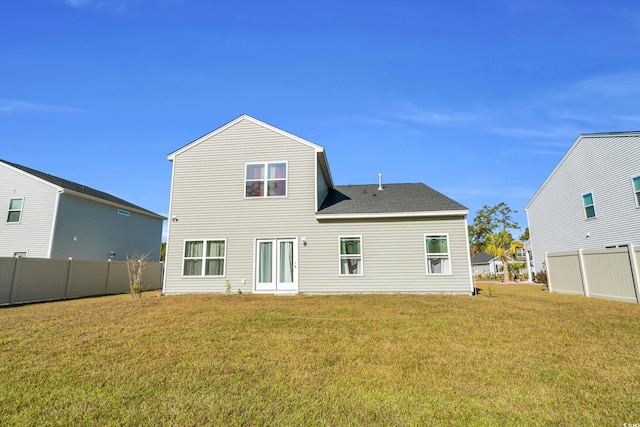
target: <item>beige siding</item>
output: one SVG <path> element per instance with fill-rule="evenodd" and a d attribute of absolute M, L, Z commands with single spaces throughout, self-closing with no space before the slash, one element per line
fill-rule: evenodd
<path fill-rule="evenodd" d="M 604 135 L 602 136 L 582 136 L 574 145 L 527 207 L 527 211 L 534 255 L 535 269 L 541 270 L 545 252 L 560 252 L 569 250 L 602 248 L 607 245 L 628 244 L 640 244 L 640 209 L 636 208 L 631 178 L 640 175 L 640 136 Z M 588 193 L 593 193 L 596 214 L 595 218 L 585 219 L 582 196 Z"/>
<path fill-rule="evenodd" d="M 177 221 L 170 221 L 166 266 L 165 293 L 224 292 L 227 279 L 231 283 L 233 291 L 253 292 L 254 286 L 254 256 L 255 238 L 297 238 L 299 243 L 298 252 L 299 293 L 365 292 L 437 292 L 468 293 L 472 292 L 465 217 L 428 220 L 384 220 L 318 221 L 315 216 L 317 198 L 324 190 L 316 172 L 316 151 L 314 147 L 297 141 L 247 120 L 243 120 L 177 154 L 174 158 L 171 209 L 170 215 Z M 182 277 L 182 265 L 184 240 L 227 238 L 226 276 L 222 278 Z M 288 193 L 286 198 L 244 198 L 245 163 L 288 161 Z M 423 238 L 425 233 L 449 233 L 453 274 L 449 276 L 428 276 L 426 272 L 425 253 Z M 339 277 L 338 239 L 340 235 L 362 235 L 364 271 L 363 277 Z M 307 246 L 301 244 L 304 236 Z"/>
<path fill-rule="evenodd" d="M 49 256 L 49 247 L 55 207 L 57 190 L 52 186 L 23 173 L 17 171 L 0 162 L 0 214 L 0 257 L 13 256 L 15 252 L 28 252 L 28 256 L 45 258 Z M 6 223 L 10 198 L 25 198 L 20 223 Z"/>

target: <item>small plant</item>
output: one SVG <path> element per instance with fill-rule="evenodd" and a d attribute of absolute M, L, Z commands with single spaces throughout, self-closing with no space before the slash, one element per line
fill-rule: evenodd
<path fill-rule="evenodd" d="M 129 285 L 130 293 L 133 298 L 140 298 L 143 291 L 142 279 L 143 273 L 149 261 L 150 252 L 142 253 L 142 254 L 136 251 L 132 256 L 127 255 L 126 260 L 126 266 L 128 274 Z"/>
<path fill-rule="evenodd" d="M 496 288 L 494 285 L 487 285 L 483 290 L 487 297 L 493 297 L 495 296 Z"/>
<path fill-rule="evenodd" d="M 535 274 L 535 282 L 547 285 L 548 283 L 547 275 L 545 271 L 540 271 Z"/>
<path fill-rule="evenodd" d="M 232 294 L 231 293 L 231 284 L 229 280 L 226 280 L 225 290 L 225 294 L 228 295 Z"/>

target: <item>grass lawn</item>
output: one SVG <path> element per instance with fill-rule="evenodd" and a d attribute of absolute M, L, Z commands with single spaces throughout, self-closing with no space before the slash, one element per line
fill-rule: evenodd
<path fill-rule="evenodd" d="M 0 425 L 254 425 L 461 425 L 618 425 L 640 422 L 640 305 L 548 293 L 532 285 L 496 285 L 494 297 L 482 296 L 366 295 L 319 296 L 197 295 L 163 296 L 147 293 L 141 300 L 122 295 L 0 308 Z"/>

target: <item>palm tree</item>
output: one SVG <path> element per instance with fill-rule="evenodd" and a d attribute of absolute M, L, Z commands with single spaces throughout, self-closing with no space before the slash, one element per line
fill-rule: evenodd
<path fill-rule="evenodd" d="M 487 245 L 485 249 L 486 252 L 495 257 L 499 257 L 503 265 L 503 283 L 506 282 L 509 277 L 508 258 L 508 254 L 515 255 L 517 248 L 522 247 L 522 243 L 513 240 L 513 236 L 505 230 L 488 235 L 487 240 Z"/>

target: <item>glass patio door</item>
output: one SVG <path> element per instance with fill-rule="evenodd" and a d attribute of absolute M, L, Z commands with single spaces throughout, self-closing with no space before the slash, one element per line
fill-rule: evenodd
<path fill-rule="evenodd" d="M 257 240 L 256 255 L 256 291 L 289 292 L 297 292 L 298 288 L 297 279 L 297 239 L 261 239 Z"/>

